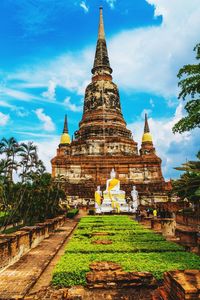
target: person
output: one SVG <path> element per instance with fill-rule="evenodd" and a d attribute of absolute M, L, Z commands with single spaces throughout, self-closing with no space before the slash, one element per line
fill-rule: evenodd
<path fill-rule="evenodd" d="M 147 217 L 151 216 L 150 215 L 150 209 L 148 208 L 146 209 Z"/>
<path fill-rule="evenodd" d="M 138 209 L 137 207 L 136 214 L 136 220 L 139 221 L 141 220 L 140 211 L 139 207 Z"/>
<path fill-rule="evenodd" d="M 156 208 L 154 208 L 153 213 L 154 218 L 157 218 L 157 212 Z"/>

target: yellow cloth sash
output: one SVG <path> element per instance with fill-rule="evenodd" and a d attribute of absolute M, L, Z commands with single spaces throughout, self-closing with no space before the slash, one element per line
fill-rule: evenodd
<path fill-rule="evenodd" d="M 109 196 L 112 202 L 112 204 L 111 204 L 113 209 L 115 209 L 116 207 L 118 214 L 120 211 L 120 207 L 118 203 L 112 199 L 112 195 L 111 193 L 112 189 L 118 185 L 119 181 L 119 180 L 115 178 L 113 179 L 109 182 L 108 190 Z"/>
<path fill-rule="evenodd" d="M 117 187 L 117 185 L 119 182 L 119 180 L 114 178 L 115 179 L 113 179 L 109 182 L 108 191 L 111 191 L 116 185 Z"/>
<path fill-rule="evenodd" d="M 95 201 L 100 207 L 101 203 L 101 196 L 100 195 L 96 190 L 95 195 Z"/>

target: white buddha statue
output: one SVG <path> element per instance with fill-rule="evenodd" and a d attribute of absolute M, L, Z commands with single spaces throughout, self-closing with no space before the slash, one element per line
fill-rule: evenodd
<path fill-rule="evenodd" d="M 107 180 L 106 185 L 106 192 L 119 192 L 120 190 L 120 181 L 114 177 L 116 177 L 116 173 L 114 169 L 115 168 L 113 168 L 110 174 L 110 179 Z"/>
<path fill-rule="evenodd" d="M 97 190 L 95 192 L 95 207 L 96 213 L 101 213 L 101 203 L 102 205 L 101 201 L 102 193 L 100 189 L 100 186 L 97 186 Z"/>
<path fill-rule="evenodd" d="M 116 177 L 116 173 L 114 169 L 115 168 L 113 168 L 110 174 L 110 178 L 106 182 L 106 189 L 103 193 L 103 200 L 100 209 L 102 214 L 103 213 L 108 213 L 113 212 L 113 211 L 118 213 L 123 212 L 127 212 L 128 210 L 128 206 L 125 199 L 125 191 L 120 190 L 120 182 Z M 99 200 L 98 190 L 97 188 L 96 195 L 96 212 L 98 212 L 97 207 Z"/>
<path fill-rule="evenodd" d="M 133 212 L 136 212 L 137 209 L 139 204 L 138 193 L 138 191 L 137 191 L 135 186 L 133 186 L 133 188 L 131 192 L 132 202 L 132 206 L 131 204 Z"/>

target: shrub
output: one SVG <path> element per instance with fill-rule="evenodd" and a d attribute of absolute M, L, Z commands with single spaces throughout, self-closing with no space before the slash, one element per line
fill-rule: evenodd
<path fill-rule="evenodd" d="M 79 210 L 80 209 L 73 209 L 69 211 L 68 211 L 66 215 L 67 218 L 73 218 L 78 214 Z"/>

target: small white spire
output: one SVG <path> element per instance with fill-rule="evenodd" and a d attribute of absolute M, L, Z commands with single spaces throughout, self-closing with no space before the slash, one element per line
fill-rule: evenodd
<path fill-rule="evenodd" d="M 98 39 L 105 39 L 104 25 L 103 18 L 103 8 L 102 6 L 98 9 L 100 9 L 100 13 L 99 26 Z"/>

